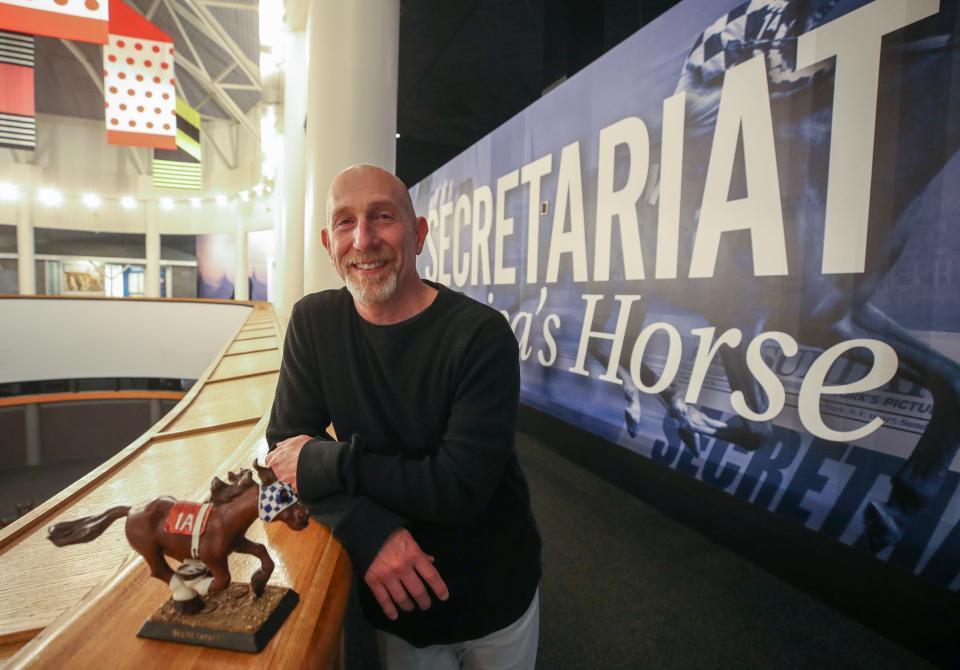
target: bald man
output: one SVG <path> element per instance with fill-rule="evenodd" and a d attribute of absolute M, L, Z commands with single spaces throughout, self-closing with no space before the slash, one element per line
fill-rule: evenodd
<path fill-rule="evenodd" d="M 351 166 L 335 178 L 328 193 L 323 243 L 346 288 L 310 294 L 295 304 L 287 330 L 281 371 L 267 435 L 271 451 L 267 460 L 280 479 L 293 484 L 348 550 L 359 582 L 359 598 L 365 617 L 376 627 L 382 665 L 387 668 L 534 668 L 539 626 L 540 539 L 531 510 L 528 488 L 513 446 L 519 394 L 518 345 L 505 319 L 492 308 L 419 276 L 415 263 L 428 232 L 427 220 L 416 216 L 407 189 L 395 176 L 374 166 Z M 341 441 L 335 441 L 324 431 L 331 421 Z"/>

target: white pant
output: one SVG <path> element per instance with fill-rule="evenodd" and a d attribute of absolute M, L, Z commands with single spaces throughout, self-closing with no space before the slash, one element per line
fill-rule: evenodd
<path fill-rule="evenodd" d="M 377 635 L 381 667 L 385 670 L 501 670 L 533 670 L 535 665 L 539 632 L 539 590 L 537 590 L 527 611 L 514 623 L 479 639 L 444 645 L 434 645 L 422 648 L 415 647 L 398 637 L 378 630 Z"/>

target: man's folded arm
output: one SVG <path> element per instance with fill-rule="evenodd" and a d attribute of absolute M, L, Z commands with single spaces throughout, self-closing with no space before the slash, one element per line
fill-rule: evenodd
<path fill-rule="evenodd" d="M 266 437 L 269 449 L 273 450 L 278 442 L 300 435 L 310 435 L 322 440 L 330 440 L 326 432 L 330 419 L 319 378 L 319 366 L 309 346 L 311 339 L 309 325 L 302 313 L 302 306 L 299 301 L 293 308 L 285 337 L 282 362 Z"/>
<path fill-rule="evenodd" d="M 350 443 L 326 443 L 316 440 L 309 441 L 301 451 L 298 464 L 298 485 L 305 495 L 319 498 L 343 491 L 367 497 L 381 506 L 411 519 L 440 523 L 461 524 L 476 518 L 487 506 L 512 454 L 519 392 L 518 342 L 505 324 L 475 344 L 473 351 L 460 375 L 446 431 L 438 449 L 425 459 L 373 453 L 364 448 L 362 436 L 354 436 Z"/>
<path fill-rule="evenodd" d="M 318 502 L 307 503 L 312 516 L 321 523 L 331 528 L 333 534 L 348 552 L 355 573 L 362 577 L 390 535 L 405 524 L 405 519 L 362 496 L 352 496 L 342 493 L 329 496 Z"/>

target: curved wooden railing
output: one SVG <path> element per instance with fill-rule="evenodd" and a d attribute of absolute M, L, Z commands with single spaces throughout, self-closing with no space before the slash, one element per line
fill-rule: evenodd
<path fill-rule="evenodd" d="M 134 504 L 163 494 L 197 501 L 207 495 L 211 478 L 238 467 L 247 467 L 266 452 L 264 433 L 280 367 L 282 328 L 269 303 L 245 303 L 253 307 L 249 317 L 178 405 L 139 439 L 98 468 L 0 532 L 0 663 L 12 667 L 103 667 L 111 658 L 146 667 L 277 666 L 327 667 L 335 660 L 350 581 L 350 565 L 346 553 L 326 528 L 312 521 L 306 530 L 296 533 L 282 524 L 255 523 L 247 536 L 267 546 L 277 566 L 269 583 L 294 588 L 302 600 L 262 653 L 254 655 L 140 639 L 134 636 L 145 619 L 170 596 L 167 587 L 151 577 L 143 560 L 128 547 L 120 521 L 91 543 L 57 548 L 46 539 L 46 527 L 55 522 L 95 514 L 117 504 Z M 256 566 L 252 556 L 231 556 L 231 573 L 235 581 L 248 580 Z"/>

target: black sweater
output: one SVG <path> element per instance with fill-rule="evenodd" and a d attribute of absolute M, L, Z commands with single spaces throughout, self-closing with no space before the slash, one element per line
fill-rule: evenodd
<path fill-rule="evenodd" d="M 530 506 L 528 489 L 513 446 L 519 391 L 518 345 L 508 324 L 496 310 L 437 284 L 438 296 L 426 310 L 406 321 L 388 326 L 371 325 L 360 317 L 346 288 L 304 296 L 293 309 L 284 347 L 283 362 L 267 435 L 270 448 L 283 439 L 302 434 L 317 436 L 302 449 L 297 476 L 300 495 L 346 547 L 359 579 L 361 607 L 370 622 L 419 646 L 475 639 L 511 624 L 525 611 L 540 580 L 540 540 Z M 427 611 L 400 612 L 397 621 L 387 619 L 362 578 L 382 544 L 394 530 L 405 525 L 424 551 L 431 556 L 451 595 L 445 603 L 435 598 Z M 351 442 L 332 442 L 324 431 L 331 421 L 338 437 Z"/>

